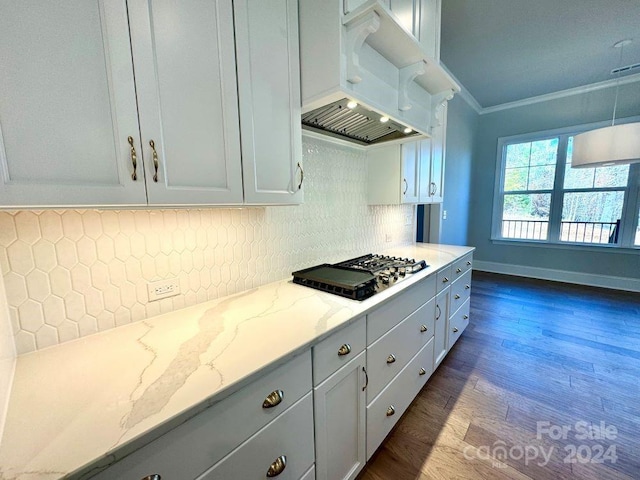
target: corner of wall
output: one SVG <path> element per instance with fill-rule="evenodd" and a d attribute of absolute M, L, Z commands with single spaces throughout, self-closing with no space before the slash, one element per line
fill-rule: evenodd
<path fill-rule="evenodd" d="M 0 273 L 0 440 L 2 437 L 7 409 L 15 367 L 16 355 L 15 347 L 12 328 L 10 323 L 9 314 L 3 278 Z"/>

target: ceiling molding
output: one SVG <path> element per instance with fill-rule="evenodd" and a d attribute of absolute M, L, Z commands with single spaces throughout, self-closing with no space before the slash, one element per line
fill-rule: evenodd
<path fill-rule="evenodd" d="M 477 114 L 483 114 L 483 108 L 472 95 L 464 86 L 446 66 L 444 63 L 440 62 L 440 66 L 445 70 L 460 87 L 461 91 L 457 93 Z"/>
<path fill-rule="evenodd" d="M 443 68 L 454 80 L 462 88 L 458 94 L 474 111 L 480 115 L 488 114 L 510 109 L 563 98 L 595 91 L 608 88 L 615 87 L 618 80 L 620 85 L 625 85 L 640 82 L 640 73 L 630 75 L 616 79 L 612 79 L 596 83 L 581 86 L 515 101 L 488 107 L 482 107 L 473 96 L 446 66 L 445 64 L 441 63 Z"/>

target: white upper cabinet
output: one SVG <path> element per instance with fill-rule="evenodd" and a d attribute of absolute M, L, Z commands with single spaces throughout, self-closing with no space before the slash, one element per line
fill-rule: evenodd
<path fill-rule="evenodd" d="M 233 48 L 234 37 L 232 4 L 227 1 L 214 2 L 205 0 L 177 3 L 170 0 L 128 0 L 139 110 L 141 137 L 149 203 L 168 205 L 193 204 L 242 203 L 242 178 L 236 78 L 236 66 Z"/>
<path fill-rule="evenodd" d="M 297 13 L 297 2 L 290 0 L 271 1 L 268 8 L 256 0 L 197 0 L 177 3 L 167 0 L 139 0 L 99 2 L 16 2 L 0 0 L 0 83 L 0 207 L 25 206 L 196 205 L 285 204 L 302 202 L 302 183 Z"/>
<path fill-rule="evenodd" d="M 303 195 L 302 185 L 304 176 L 301 164 L 301 114 L 298 33 L 298 12 L 296 0 L 275 0 L 267 2 L 256 0 L 236 0 L 234 4 L 240 109 L 245 203 L 252 204 L 276 203 L 287 204 L 302 203 Z"/>
<path fill-rule="evenodd" d="M 400 22 L 420 43 L 427 55 L 433 59 L 439 60 L 440 19 L 441 11 L 441 0 L 389 0 L 391 10 L 398 18 Z"/>
<path fill-rule="evenodd" d="M 403 176 L 402 181 L 402 190 L 401 203 L 417 203 L 419 195 L 419 169 L 420 167 L 416 142 L 401 144 L 401 159 Z"/>
<path fill-rule="evenodd" d="M 420 159 L 419 192 L 419 203 L 442 203 L 443 199 L 445 150 L 446 132 L 446 120 L 447 107 L 445 104 L 442 115 L 442 125 L 432 128 L 432 138 L 419 141 Z"/>
<path fill-rule="evenodd" d="M 403 144 L 394 144 L 370 149 L 367 153 L 368 171 L 368 204 L 387 204 L 418 203 L 419 195 L 419 171 L 420 165 L 418 155 L 418 142 L 411 142 Z"/>
<path fill-rule="evenodd" d="M 136 105 L 135 90 L 125 1 L 91 2 L 72 0 L 61 2 L 45 2 L 1 0 L 0 5 L 0 167 L 0 205 L 4 207 L 21 206 L 37 206 L 146 204 Z M 127 137 L 131 139 L 136 152 L 134 157 Z M 134 158 L 137 164 L 133 180 Z"/>

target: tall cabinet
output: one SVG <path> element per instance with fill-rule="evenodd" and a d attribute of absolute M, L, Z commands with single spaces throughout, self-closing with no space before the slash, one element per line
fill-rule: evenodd
<path fill-rule="evenodd" d="M 166 0 L 144 0 L 84 2 L 77 0 L 37 3 L 0 0 L 0 81 L 4 88 L 0 92 L 0 206 L 214 205 L 219 204 L 301 203 L 302 197 L 297 1 L 279 0 L 266 4 L 257 0 L 207 0 L 177 3 Z"/>

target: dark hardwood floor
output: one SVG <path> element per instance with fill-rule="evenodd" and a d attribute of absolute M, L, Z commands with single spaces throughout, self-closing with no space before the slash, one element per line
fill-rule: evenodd
<path fill-rule="evenodd" d="M 640 479 L 640 294 L 623 292 L 484 273 L 473 272 L 470 325 L 361 474 L 358 480 L 465 479 Z"/>

